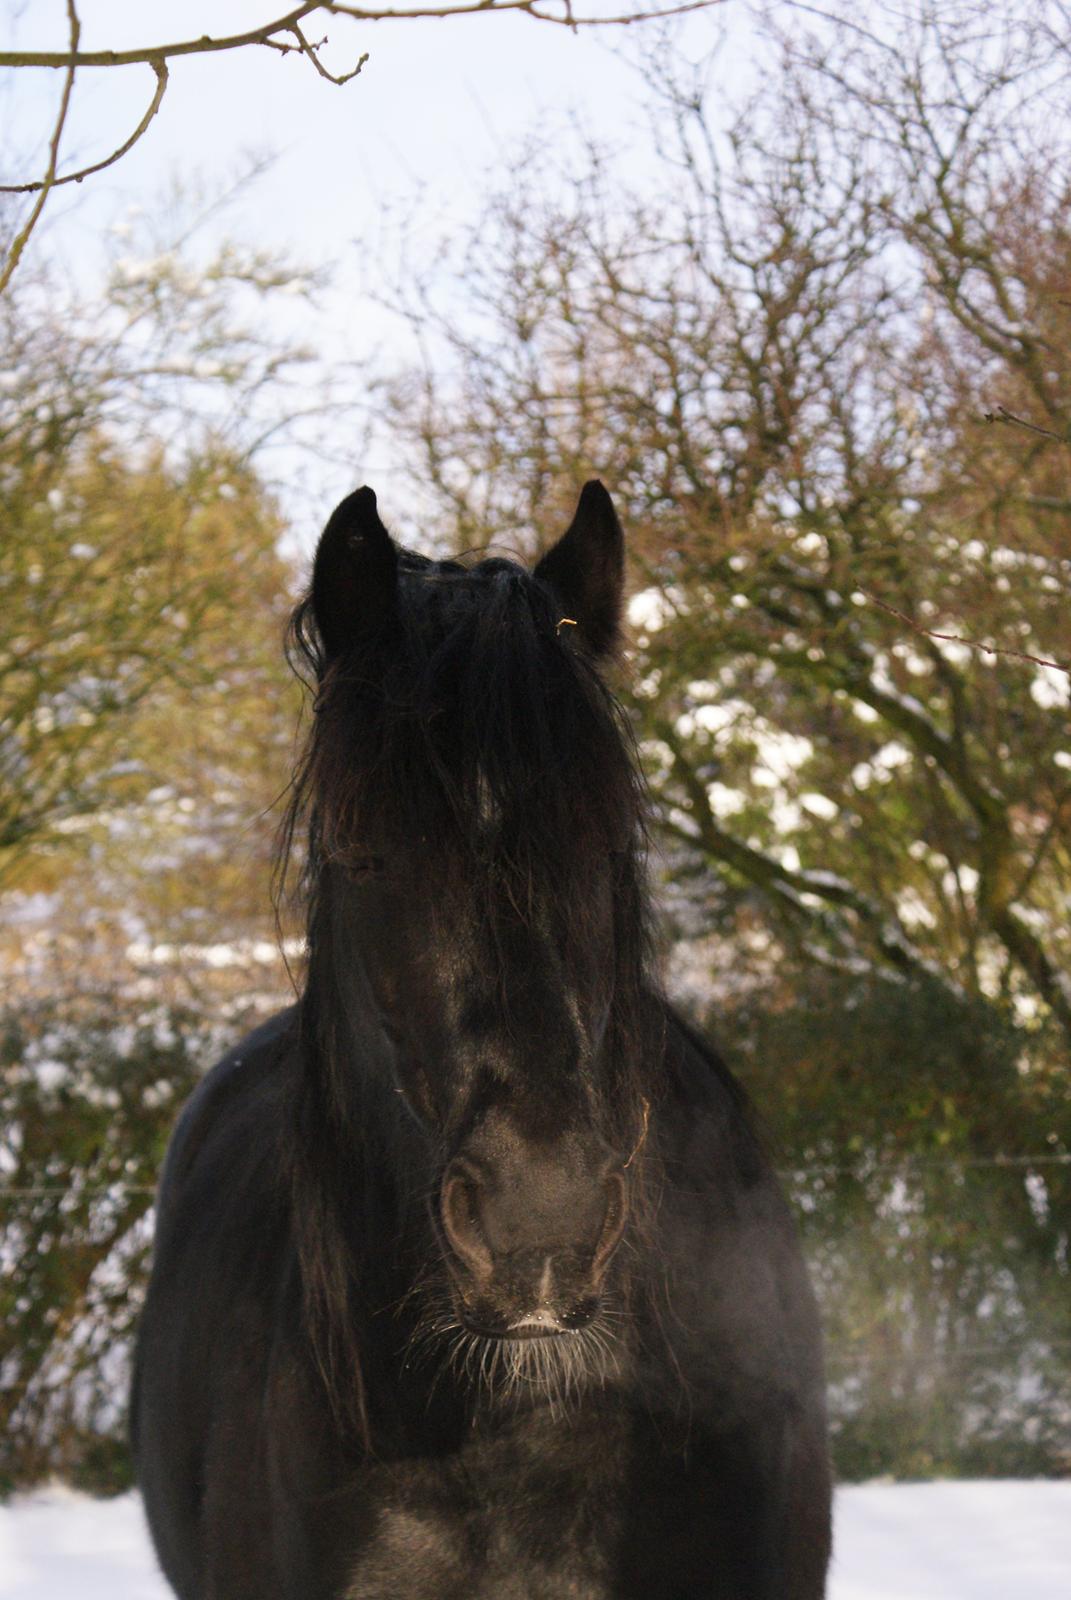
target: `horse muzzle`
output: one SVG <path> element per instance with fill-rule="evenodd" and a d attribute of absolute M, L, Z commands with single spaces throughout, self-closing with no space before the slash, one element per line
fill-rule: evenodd
<path fill-rule="evenodd" d="M 546 1339 L 579 1332 L 597 1316 L 608 1264 L 622 1236 L 628 1212 L 627 1182 L 621 1170 L 582 1173 L 575 1162 L 544 1159 L 520 1169 L 517 1163 L 495 1167 L 467 1156 L 452 1160 L 444 1174 L 440 1191 L 439 1218 L 458 1316 L 469 1331 L 497 1339 Z"/>

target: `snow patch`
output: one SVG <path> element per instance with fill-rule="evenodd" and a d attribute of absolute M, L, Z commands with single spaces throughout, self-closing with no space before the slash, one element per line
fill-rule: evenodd
<path fill-rule="evenodd" d="M 649 634 L 660 630 L 681 608 L 683 596 L 679 589 L 662 589 L 653 587 L 638 592 L 630 598 L 627 607 L 627 617 L 631 626 Z"/>
<path fill-rule="evenodd" d="M 1035 675 L 1030 686 L 1031 697 L 1041 709 L 1054 709 L 1071 705 L 1071 676 L 1067 671 L 1053 667 L 1041 666 Z"/>
<path fill-rule="evenodd" d="M 1071 1483 L 1050 1480 L 855 1485 L 837 1490 L 834 1514 L 834 1552 L 828 1600 L 1065 1600 L 1071 1589 Z M 111 1501 L 95 1500 L 60 1487 L 12 1500 L 0 1510 L 0 1569 L 5 1600 L 174 1600 L 153 1558 L 139 1498 L 133 1493 Z"/>

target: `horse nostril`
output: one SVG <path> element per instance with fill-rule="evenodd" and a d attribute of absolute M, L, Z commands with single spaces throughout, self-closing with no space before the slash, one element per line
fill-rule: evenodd
<path fill-rule="evenodd" d="M 606 1211 L 593 1262 L 593 1272 L 597 1277 L 606 1266 L 623 1233 L 628 1210 L 627 1184 L 622 1173 L 614 1172 L 607 1181 L 608 1198 Z"/>
<path fill-rule="evenodd" d="M 478 1179 L 468 1170 L 451 1166 L 444 1175 L 440 1199 L 440 1208 L 443 1227 L 449 1244 L 462 1262 L 478 1275 L 485 1276 L 492 1271 L 493 1260 L 485 1238 L 480 1214 L 481 1186 Z"/>

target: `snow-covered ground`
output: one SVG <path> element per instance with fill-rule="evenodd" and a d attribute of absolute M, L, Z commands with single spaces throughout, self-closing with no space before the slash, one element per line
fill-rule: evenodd
<path fill-rule="evenodd" d="M 1067 1600 L 1071 1593 L 1071 1482 L 948 1483 L 851 1487 L 837 1492 L 836 1552 L 829 1600 Z M 155 1568 L 138 1500 L 133 1494 L 107 1503 L 56 1489 L 17 1499 L 0 1510 L 0 1597 L 4 1600 L 172 1600 Z"/>

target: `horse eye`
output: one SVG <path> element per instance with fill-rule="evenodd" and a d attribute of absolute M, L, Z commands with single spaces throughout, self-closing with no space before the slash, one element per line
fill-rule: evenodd
<path fill-rule="evenodd" d="M 376 856 L 359 857 L 347 858 L 345 862 L 346 871 L 352 876 L 356 877 L 376 875 L 382 872 L 384 868 L 384 861 L 382 857 Z"/>

